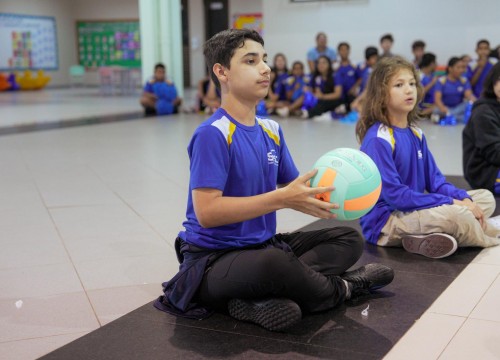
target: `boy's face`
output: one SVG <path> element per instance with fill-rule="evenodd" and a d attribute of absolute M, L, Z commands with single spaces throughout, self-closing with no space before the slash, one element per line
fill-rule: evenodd
<path fill-rule="evenodd" d="M 270 81 L 270 68 L 267 63 L 267 54 L 261 44 L 252 40 L 246 40 L 243 47 L 237 48 L 230 62 L 230 68 L 223 68 L 225 76 L 219 79 L 221 86 L 226 86 L 229 93 L 240 99 L 246 99 L 250 101 L 255 101 L 264 98 L 268 93 Z"/>
<path fill-rule="evenodd" d="M 347 60 L 349 56 L 350 51 L 348 47 L 346 46 L 341 46 L 338 50 L 339 56 L 340 56 L 342 60 Z"/>
<path fill-rule="evenodd" d="M 421 59 L 423 56 L 424 52 L 424 48 L 422 47 L 416 47 L 413 51 L 414 57 L 417 59 Z"/>
<path fill-rule="evenodd" d="M 486 58 L 489 56 L 490 52 L 490 48 L 488 44 L 486 43 L 481 43 L 477 46 L 476 51 L 476 52 L 480 58 Z"/>
<path fill-rule="evenodd" d="M 373 55 L 369 57 L 366 62 L 367 62 L 368 66 L 372 67 L 377 63 L 378 59 L 378 55 Z"/>
<path fill-rule="evenodd" d="M 156 81 L 164 81 L 165 79 L 165 74 L 166 72 L 164 68 L 158 67 L 160 68 L 155 69 L 154 73 L 154 77 Z"/>
<path fill-rule="evenodd" d="M 387 39 L 385 39 L 381 42 L 381 46 L 384 52 L 389 52 L 393 45 L 391 41 Z"/>
<path fill-rule="evenodd" d="M 302 65 L 300 64 L 294 64 L 292 70 L 292 75 L 295 76 L 302 76 L 304 73 L 304 69 Z"/>

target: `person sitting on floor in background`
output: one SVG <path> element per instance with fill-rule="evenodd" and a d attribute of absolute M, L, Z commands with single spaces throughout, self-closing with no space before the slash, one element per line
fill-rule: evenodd
<path fill-rule="evenodd" d="M 470 119 L 463 131 L 462 137 L 463 153 L 463 166 L 464 176 L 472 188 L 485 188 L 493 192 L 496 197 L 500 197 L 500 63 L 497 63 L 491 68 L 484 81 L 484 86 L 482 96 L 474 103 Z"/>
<path fill-rule="evenodd" d="M 471 84 L 473 93 L 475 97 L 479 97 L 483 89 L 483 84 L 485 80 L 487 74 L 493 66 L 499 60 L 489 57 L 491 51 L 490 44 L 488 40 L 482 39 L 477 42 L 476 48 L 476 52 L 478 56 L 477 60 L 473 61 L 468 65 L 467 70 L 467 76 Z"/>
<path fill-rule="evenodd" d="M 351 298 L 389 284 L 393 280 L 394 270 L 380 264 L 369 264 L 352 271 L 347 271 L 359 258 L 363 250 L 363 240 L 357 231 L 346 226 L 280 234 L 276 232 L 276 210 L 290 208 L 319 218 L 332 219 L 336 216 L 329 211 L 339 205 L 315 199 L 314 194 L 333 191 L 333 187 L 312 188 L 307 184 L 318 170 L 312 170 L 300 176 L 289 151 L 280 125 L 271 119 L 255 116 L 256 103 L 268 94 L 270 71 L 262 37 L 253 29 L 230 29 L 218 33 L 204 44 L 204 55 L 214 83 L 221 89 L 222 99 L 221 107 L 196 129 L 189 144 L 190 172 L 186 221 L 174 244 L 180 264 L 179 273 L 163 285 L 163 295 L 156 300 L 155 307 L 166 312 L 199 320 L 208 316 L 215 310 L 226 312 L 237 320 L 253 322 L 271 331 L 282 331 L 299 322 L 303 314 L 328 310 Z"/>
<path fill-rule="evenodd" d="M 153 78 L 146 83 L 140 101 L 141 105 L 144 107 L 146 115 L 170 115 L 178 112 L 178 108 L 182 102 L 182 98 L 178 97 L 177 90 L 173 82 L 166 78 L 166 68 L 161 62 L 155 65 Z"/>
<path fill-rule="evenodd" d="M 449 60 L 445 76 L 440 77 L 436 83 L 435 88 L 434 98 L 436 106 L 434 110 L 434 113 L 439 115 L 440 118 L 451 115 L 455 118 L 458 123 L 464 123 L 464 116 L 468 101 L 472 102 L 476 99 L 472 92 L 471 85 L 465 76 L 463 76 L 466 69 L 464 62 L 457 57 L 453 57 Z M 439 119 L 433 117 L 434 122 Z"/>
<path fill-rule="evenodd" d="M 327 46 L 327 35 L 323 32 L 319 32 L 316 36 L 316 46 L 310 49 L 307 53 L 307 62 L 309 69 L 309 71 L 312 75 L 316 70 L 315 66 L 319 56 L 324 55 L 330 58 L 331 62 L 335 63 L 337 59 L 337 55 L 335 49 Z"/>
<path fill-rule="evenodd" d="M 361 112 L 364 98 L 365 96 L 365 89 L 373 69 L 379 59 L 379 56 L 377 48 L 372 46 L 368 46 L 365 50 L 365 61 L 356 68 L 358 80 L 355 86 L 359 86 L 358 94 L 354 100 L 351 104 L 351 110 L 358 112 Z"/>
<path fill-rule="evenodd" d="M 339 66 L 335 72 L 335 83 L 342 85 L 342 100 L 345 106 L 345 110 L 346 112 L 350 111 L 350 105 L 356 97 L 358 89 L 356 85 L 358 80 L 358 74 L 355 67 L 350 61 L 349 57 L 350 53 L 350 45 L 346 42 L 341 42 L 338 46 L 338 53 L 340 58 L 339 62 Z"/>
<path fill-rule="evenodd" d="M 421 61 L 419 65 L 420 79 L 421 84 L 423 88 L 424 95 L 422 103 L 420 105 L 422 111 L 422 115 L 430 116 L 434 111 L 435 105 L 434 95 L 435 91 L 435 85 L 438 79 L 439 78 L 435 75 L 436 65 L 437 67 L 436 56 L 432 53 L 425 53 L 422 57 Z"/>
<path fill-rule="evenodd" d="M 198 83 L 198 99 L 199 107 L 198 111 L 207 114 L 211 114 L 215 112 L 220 106 L 220 93 L 211 79 L 207 76 Z"/>
<path fill-rule="evenodd" d="M 300 61 L 295 61 L 292 65 L 291 73 L 285 81 L 285 86 L 287 101 L 283 106 L 276 109 L 277 114 L 282 117 L 286 117 L 290 115 L 295 116 L 302 116 L 302 108 L 304 104 L 304 99 L 306 94 L 305 90 L 310 83 L 311 77 L 304 73 L 304 64 Z"/>
<path fill-rule="evenodd" d="M 285 106 L 289 105 L 286 92 L 286 81 L 289 75 L 287 64 L 287 60 L 284 54 L 278 53 L 274 56 L 273 65 L 271 71 L 270 80 L 271 82 L 268 95 L 266 99 L 266 103 L 265 105 L 268 113 L 270 114 L 274 113 L 276 109 L 285 107 Z"/>
<path fill-rule="evenodd" d="M 494 211 L 496 203 L 491 192 L 484 189 L 468 191 L 457 188 L 446 180 L 435 162 L 422 130 L 415 125 L 419 117 L 418 104 L 422 98 L 422 90 L 415 67 L 409 62 L 401 57 L 382 58 L 373 71 L 367 87 L 365 102 L 360 120 L 356 123 L 356 136 L 361 145 L 360 149 L 373 159 L 380 172 L 382 180 L 382 189 L 380 197 L 373 209 L 361 218 L 360 222 L 364 235 L 368 242 L 381 246 L 403 246 L 404 250 L 431 258 L 442 258 L 453 254 L 457 248 L 471 246 L 488 247 L 500 244 L 500 230 L 488 223 L 487 219 Z"/>
<path fill-rule="evenodd" d="M 303 109 L 302 118 L 314 118 L 320 120 L 332 120 L 331 111 L 333 111 L 339 106 L 343 104 L 342 95 L 342 85 L 335 82 L 333 69 L 331 61 L 327 56 L 321 55 L 318 59 L 315 67 L 316 69 L 315 73 L 311 80 L 309 88 L 310 93 L 315 97 L 315 104 L 309 109 Z"/>

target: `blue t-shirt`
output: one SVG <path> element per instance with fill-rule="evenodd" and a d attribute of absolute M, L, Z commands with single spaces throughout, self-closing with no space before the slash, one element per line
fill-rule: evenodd
<path fill-rule="evenodd" d="M 282 74 L 276 76 L 276 78 L 273 84 L 273 90 L 274 94 L 278 95 L 278 100 L 286 100 L 286 82 L 290 74 L 286 73 L 282 73 Z"/>
<path fill-rule="evenodd" d="M 310 85 L 313 90 L 317 88 L 319 88 L 323 94 L 326 94 L 333 93 L 336 85 L 335 78 L 334 74 L 332 72 L 332 81 L 329 87 L 325 79 L 320 75 L 315 76 L 311 81 Z"/>
<path fill-rule="evenodd" d="M 435 87 L 435 92 L 442 92 L 442 101 L 445 106 L 450 107 L 455 107 L 464 101 L 464 95 L 465 91 L 470 90 L 471 86 L 469 82 L 465 77 L 461 77 L 457 80 L 453 81 L 446 76 L 442 76 L 437 80 Z"/>
<path fill-rule="evenodd" d="M 433 157 L 428 147 L 422 130 L 416 127 L 399 128 L 395 127 L 387 127 L 378 121 L 368 129 L 360 149 L 364 152 L 374 161 L 380 172 L 382 180 L 382 187 L 381 196 L 372 210 L 361 218 L 360 222 L 364 237 L 371 243 L 377 243 L 381 231 L 393 211 L 410 212 L 435 207 L 446 204 L 452 204 L 454 199 L 462 200 L 470 197 L 465 190 L 458 189 L 447 181 L 437 166 Z"/>
<path fill-rule="evenodd" d="M 434 96 L 436 85 L 435 83 L 431 88 L 426 91 L 423 101 L 423 104 L 434 104 Z M 422 87 L 424 87 L 431 83 L 435 76 L 431 75 L 426 75 L 425 73 L 421 72 L 420 73 L 421 78 L 420 79 Z"/>
<path fill-rule="evenodd" d="M 362 62 L 364 63 L 359 64 L 356 70 L 356 75 L 358 79 L 360 78 L 362 79 L 360 85 L 359 94 L 364 90 L 367 85 L 370 76 L 372 71 L 372 67 L 368 66 L 366 62 Z"/>
<path fill-rule="evenodd" d="M 292 95 L 290 100 L 293 101 L 297 100 L 300 96 L 304 95 L 304 87 L 310 85 L 311 81 L 311 77 L 308 75 L 304 75 L 302 76 L 290 76 L 284 81 L 285 85 L 286 92 L 292 91 Z"/>
<path fill-rule="evenodd" d="M 280 126 L 273 120 L 257 117 L 254 126 L 246 126 L 236 121 L 223 109 L 219 108 L 213 115 L 196 129 L 188 147 L 188 152 L 190 159 L 190 182 L 186 215 L 187 219 L 183 224 L 186 230 L 179 233 L 179 237 L 189 243 L 203 248 L 216 249 L 238 248 L 264 242 L 276 234 L 276 211 L 271 213 L 238 223 L 209 228 L 204 228 L 198 223 L 192 200 L 192 189 L 209 188 L 221 190 L 224 196 L 235 197 L 250 197 L 275 190 L 278 184 L 285 184 L 294 180 L 299 174 L 287 147 Z"/>
<path fill-rule="evenodd" d="M 174 101 L 177 97 L 177 91 L 175 86 L 173 82 L 167 80 L 165 81 L 156 81 L 152 79 L 145 84 L 144 88 L 144 92 L 152 93 L 156 95 L 158 99 L 169 101 Z"/>
<path fill-rule="evenodd" d="M 358 79 L 356 70 L 352 64 L 347 65 L 341 65 L 335 73 L 335 84 L 343 86 L 342 87 L 343 100 L 347 100 L 348 94 L 351 89 L 355 84 Z"/>
<path fill-rule="evenodd" d="M 483 89 L 483 84 L 485 80 L 486 76 L 492 67 L 496 64 L 497 60 L 493 58 L 489 58 L 481 73 L 477 82 L 472 88 L 473 93 L 476 97 L 480 97 L 481 93 Z M 467 77 L 470 82 L 475 74 L 479 70 L 477 66 L 477 62 L 473 62 L 467 69 Z"/>
<path fill-rule="evenodd" d="M 336 61 L 337 57 L 335 49 L 328 47 L 323 51 L 322 52 L 318 51 L 317 47 L 312 47 L 307 53 L 307 60 L 316 62 L 320 56 L 324 55 L 328 57 L 332 62 Z"/>

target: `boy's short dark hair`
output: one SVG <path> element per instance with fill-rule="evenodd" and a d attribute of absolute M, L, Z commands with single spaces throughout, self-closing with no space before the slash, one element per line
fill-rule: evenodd
<path fill-rule="evenodd" d="M 497 81 L 500 81 L 500 62 L 497 62 L 490 70 L 487 74 L 485 80 L 483 84 L 483 91 L 482 93 L 483 97 L 494 99 L 498 99 L 494 91 L 494 86 Z"/>
<path fill-rule="evenodd" d="M 349 43 L 345 42 L 340 42 L 338 45 L 337 49 L 340 50 L 341 47 L 344 46 L 348 48 L 346 49 L 350 49 L 350 47 Z"/>
<path fill-rule="evenodd" d="M 414 50 L 418 48 L 425 48 L 426 45 L 424 41 L 420 40 L 417 40 L 413 42 L 412 46 L 412 50 Z"/>
<path fill-rule="evenodd" d="M 229 69 L 230 67 L 230 62 L 237 48 L 243 47 L 246 40 L 252 40 L 257 42 L 264 46 L 264 41 L 257 31 L 248 29 L 227 29 L 216 34 L 211 38 L 205 42 L 203 51 L 210 76 L 219 90 L 220 88 L 220 84 L 217 77 L 212 70 L 214 65 L 218 63 Z"/>
<path fill-rule="evenodd" d="M 370 46 L 365 49 L 365 59 L 367 60 L 373 56 L 377 55 L 378 57 L 378 51 L 376 47 Z"/>
<path fill-rule="evenodd" d="M 157 63 L 154 68 L 155 72 L 157 69 L 161 69 L 165 70 L 165 65 L 162 63 Z"/>
<path fill-rule="evenodd" d="M 384 40 L 388 40 L 392 43 L 394 42 L 394 38 L 393 38 L 392 34 L 388 34 L 390 33 L 384 35 L 380 38 L 380 42 L 381 44 Z"/>
<path fill-rule="evenodd" d="M 425 53 L 422 57 L 419 67 L 422 68 L 426 67 L 436 62 L 436 56 L 432 53 Z"/>
<path fill-rule="evenodd" d="M 485 39 L 482 39 L 478 41 L 476 45 L 476 49 L 477 48 L 482 44 L 487 44 L 489 48 L 490 46 L 490 45 L 489 41 Z"/>

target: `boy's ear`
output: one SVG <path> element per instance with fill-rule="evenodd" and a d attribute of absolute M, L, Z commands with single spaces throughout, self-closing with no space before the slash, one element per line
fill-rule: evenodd
<path fill-rule="evenodd" d="M 213 70 L 214 74 L 216 75 L 220 83 L 226 82 L 227 80 L 227 75 L 226 68 L 222 65 L 220 63 L 216 63 L 215 65 L 214 63 Z"/>

